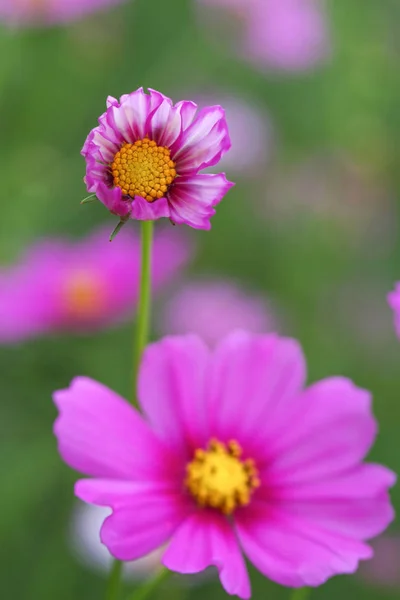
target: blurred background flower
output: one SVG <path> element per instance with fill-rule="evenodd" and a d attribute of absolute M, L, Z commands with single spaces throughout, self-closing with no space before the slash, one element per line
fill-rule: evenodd
<path fill-rule="evenodd" d="M 133 228 L 126 227 L 113 242 L 109 242 L 109 231 L 103 228 L 89 235 L 86 239 L 74 242 L 61 239 L 50 239 L 40 242 L 28 249 L 17 264 L 0 272 L 0 343 L 15 342 L 46 333 L 60 331 L 90 331 L 125 320 L 132 315 L 139 294 L 140 260 L 140 241 Z M 180 232 L 157 231 L 154 243 L 152 275 L 154 290 L 173 279 L 188 261 L 190 254 L 190 246 Z"/>
<path fill-rule="evenodd" d="M 372 544 L 374 552 L 374 557 L 369 561 L 361 565 L 360 571 L 359 575 L 365 586 L 378 589 L 381 593 L 391 591 L 398 594 L 400 587 L 400 572 L 399 568 L 400 560 L 400 537 L 395 534 L 390 535 L 386 534 L 374 540 Z"/>
<path fill-rule="evenodd" d="M 224 26 L 227 15 L 232 21 L 231 27 L 236 33 L 231 37 L 236 41 L 234 46 L 240 57 L 262 69 L 274 69 L 292 72 L 307 70 L 326 60 L 330 52 L 330 45 L 327 21 L 322 0 L 197 0 L 202 7 L 201 16 L 208 26 L 215 27 L 215 12 L 217 12 L 217 26 Z"/>
<path fill-rule="evenodd" d="M 276 318 L 266 299 L 255 295 L 239 287 L 233 282 L 216 277 L 212 279 L 206 279 L 189 282 L 180 287 L 170 299 L 166 301 L 162 311 L 162 318 L 159 328 L 163 335 L 195 333 L 204 339 L 209 345 L 213 346 L 231 331 L 237 329 L 243 329 L 256 333 L 265 333 L 276 331 L 277 327 Z"/>
<path fill-rule="evenodd" d="M 108 8 L 125 0 L 1 0 L 0 7 L 0 19 L 4 19 L 8 23 L 15 26 L 26 25 L 39 25 L 43 26 L 66 22 L 72 20 L 81 18 L 86 15 L 101 9 Z"/>

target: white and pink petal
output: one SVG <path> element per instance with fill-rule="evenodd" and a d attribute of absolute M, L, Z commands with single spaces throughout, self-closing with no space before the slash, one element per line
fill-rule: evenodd
<path fill-rule="evenodd" d="M 168 194 L 170 209 L 170 214 L 172 221 L 178 224 L 184 223 L 195 228 L 208 230 L 211 228 L 210 219 L 215 213 L 215 207 L 234 184 L 228 181 L 224 174 L 197 174 L 180 177 L 176 179 Z"/>

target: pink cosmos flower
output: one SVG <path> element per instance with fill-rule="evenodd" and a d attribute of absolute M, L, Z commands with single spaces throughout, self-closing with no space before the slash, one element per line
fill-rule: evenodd
<path fill-rule="evenodd" d="M 394 290 L 388 294 L 387 298 L 389 305 L 394 311 L 395 327 L 397 335 L 400 337 L 400 282 L 397 282 Z"/>
<path fill-rule="evenodd" d="M 133 231 L 123 231 L 114 242 L 110 243 L 106 232 L 102 228 L 83 240 L 76 242 L 59 239 L 52 239 L 40 242 L 28 250 L 18 264 L 0 272 L 0 342 L 6 343 L 19 341 L 37 335 L 53 331 L 83 331 L 95 329 L 123 320 L 133 310 L 138 297 L 140 262 L 140 242 Z M 153 260 L 153 281 L 155 290 L 170 280 L 186 263 L 190 254 L 190 248 L 185 238 L 175 232 L 160 231 L 155 237 Z"/>
<path fill-rule="evenodd" d="M 226 9 L 238 17 L 240 26 L 239 41 L 235 35 L 235 48 L 239 50 L 240 54 L 259 68 L 270 68 L 291 71 L 300 71 L 310 69 L 325 59 L 329 53 L 329 46 L 327 26 L 321 0 L 198 0 L 201 4 Z"/>
<path fill-rule="evenodd" d="M 266 301 L 260 297 L 248 295 L 233 283 L 228 281 L 206 280 L 189 282 L 176 292 L 166 304 L 162 316 L 160 327 L 164 334 L 176 334 L 195 333 L 201 336 L 211 347 L 232 331 L 238 328 L 242 328 L 255 333 L 260 331 L 267 333 L 276 329 L 276 321 Z"/>
<path fill-rule="evenodd" d="M 224 174 L 202 174 L 198 172 L 215 164 L 231 146 L 224 111 L 220 106 L 207 107 L 197 112 L 197 106 L 193 102 L 183 101 L 174 105 L 170 99 L 155 90 L 149 90 L 149 95 L 141 88 L 132 93 L 121 97 L 119 102 L 110 96 L 107 100 L 107 110 L 99 119 L 99 126 L 91 131 L 82 150 L 87 165 L 85 181 L 89 192 L 94 193 L 109 210 L 123 219 L 151 220 L 167 217 L 177 224 L 185 223 L 197 229 L 211 229 L 210 219 L 215 213 L 215 208 L 233 184 L 228 181 Z"/>
<path fill-rule="evenodd" d="M 265 576 L 287 587 L 318 586 L 337 573 L 354 573 L 360 560 L 372 557 L 372 550 L 365 541 L 381 532 L 394 517 L 387 490 L 395 481 L 395 475 L 383 466 L 362 462 L 376 436 L 376 423 L 371 411 L 371 395 L 343 377 L 327 378 L 304 389 L 306 373 L 303 354 L 295 340 L 237 332 L 224 339 L 213 352 L 196 336 L 169 337 L 146 348 L 138 378 L 138 398 L 144 416 L 112 391 L 89 378 L 77 377 L 68 389 L 54 393 L 59 415 L 54 428 L 62 458 L 73 468 L 91 477 L 77 481 L 74 493 L 85 502 L 110 507 L 113 511 L 103 524 L 100 535 L 103 543 L 116 558 L 126 561 L 137 559 L 163 544 L 169 543 L 162 562 L 168 569 L 181 573 L 197 573 L 212 565 L 217 567 L 224 590 L 245 599 L 252 595 L 243 553 Z"/>
<path fill-rule="evenodd" d="M 121 3 L 124 0 L 0 0 L 0 19 L 12 25 L 52 25 L 77 19 L 101 9 Z"/>

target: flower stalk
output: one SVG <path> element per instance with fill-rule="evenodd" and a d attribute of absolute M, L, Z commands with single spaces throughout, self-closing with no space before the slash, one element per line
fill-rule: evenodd
<path fill-rule="evenodd" d="M 132 404 L 137 405 L 137 376 L 141 358 L 144 349 L 147 345 L 150 325 L 151 295 L 151 262 L 153 231 L 153 221 L 143 221 L 141 224 L 141 268 L 140 283 L 139 300 L 135 332 L 134 345 L 133 364 L 134 368 Z M 115 560 L 111 570 L 107 589 L 106 600 L 117 600 L 121 584 L 122 567 L 123 562 Z"/>

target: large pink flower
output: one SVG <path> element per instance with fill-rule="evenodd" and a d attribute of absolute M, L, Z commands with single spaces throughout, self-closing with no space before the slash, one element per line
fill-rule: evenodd
<path fill-rule="evenodd" d="M 0 20 L 3 20 L 13 25 L 51 25 L 81 18 L 86 15 L 101 9 L 121 3 L 124 0 L 0 0 Z"/>
<path fill-rule="evenodd" d="M 109 243 L 107 232 L 102 228 L 83 240 L 73 242 L 58 238 L 37 243 L 34 247 L 29 248 L 18 264 L 0 271 L 0 343 L 6 343 L 18 341 L 52 331 L 82 331 L 95 329 L 123 320 L 133 312 L 138 297 L 140 262 L 140 242 L 133 230 L 124 230 L 113 243 Z M 155 290 L 170 280 L 186 263 L 190 255 L 190 248 L 185 238 L 172 231 L 160 231 L 155 237 L 153 259 L 153 282 Z"/>
<path fill-rule="evenodd" d="M 197 112 L 197 106 L 193 102 L 183 101 L 174 105 L 171 100 L 157 91 L 150 90 L 148 95 L 141 88 L 132 93 L 121 97 L 119 102 L 110 96 L 107 101 L 107 110 L 99 119 L 99 126 L 91 131 L 82 150 L 87 165 L 85 181 L 89 192 L 96 194 L 99 200 L 113 213 L 124 219 L 152 220 L 167 216 L 176 224 L 185 223 L 197 229 L 211 229 L 210 219 L 215 213 L 215 208 L 232 185 L 223 174 L 202 174 L 198 172 L 208 167 L 215 165 L 230 147 L 230 141 L 224 111 L 220 106 L 207 107 Z"/>
<path fill-rule="evenodd" d="M 394 317 L 396 333 L 400 338 L 400 282 L 397 282 L 394 291 L 390 292 L 387 297 L 389 305 L 392 309 L 394 313 Z"/>
<path fill-rule="evenodd" d="M 85 502 L 112 507 L 112 512 L 101 528 L 101 539 L 114 556 L 126 562 L 142 556 L 165 543 L 169 544 L 162 561 L 169 570 L 185 573 L 198 573 L 210 565 L 217 566 L 225 591 L 248 599 L 252 593 L 243 554 L 266 576 L 285 586 L 318 586 L 335 574 L 355 572 L 359 560 L 370 558 L 373 552 L 365 541 L 382 531 L 394 517 L 387 490 L 395 482 L 395 475 L 383 466 L 362 462 L 376 435 L 376 423 L 371 412 L 371 395 L 343 377 L 328 378 L 303 389 L 306 375 L 303 354 L 295 341 L 274 336 L 259 336 L 238 332 L 229 336 L 212 352 L 195 336 L 165 338 L 146 349 L 139 374 L 138 397 L 144 416 L 109 389 L 92 380 L 80 377 L 74 380 L 70 388 L 54 393 L 60 415 L 54 425 L 61 455 L 71 467 L 93 478 L 77 481 L 74 493 Z"/>

